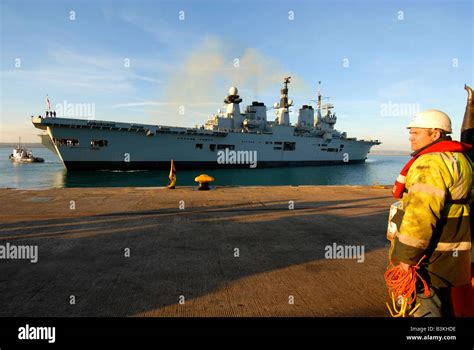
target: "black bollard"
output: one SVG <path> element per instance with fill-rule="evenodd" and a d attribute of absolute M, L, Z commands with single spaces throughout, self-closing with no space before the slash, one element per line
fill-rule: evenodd
<path fill-rule="evenodd" d="M 210 190 L 210 185 L 209 187 L 210 182 L 214 181 L 214 178 L 205 174 L 201 174 L 201 175 L 195 178 L 195 181 L 199 183 L 198 190 L 202 191 L 209 190 Z"/>
<path fill-rule="evenodd" d="M 208 182 L 203 182 L 199 184 L 198 190 L 208 190 L 210 189 L 209 184 Z"/>

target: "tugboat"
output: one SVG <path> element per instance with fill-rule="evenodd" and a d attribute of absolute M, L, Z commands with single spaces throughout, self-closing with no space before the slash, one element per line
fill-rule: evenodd
<path fill-rule="evenodd" d="M 29 150 L 21 145 L 21 137 L 19 142 L 18 147 L 17 147 L 13 149 L 13 153 L 9 156 L 9 159 L 14 162 L 25 163 L 29 163 L 44 162 L 44 159 L 39 157 L 34 157 L 31 150 Z"/>

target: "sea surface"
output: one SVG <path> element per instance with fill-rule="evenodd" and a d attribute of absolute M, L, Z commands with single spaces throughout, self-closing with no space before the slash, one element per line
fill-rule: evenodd
<path fill-rule="evenodd" d="M 177 167 L 177 186 L 195 186 L 194 178 L 203 172 L 215 178 L 214 186 L 291 185 L 370 185 L 377 184 L 392 185 L 405 163 L 409 160 L 409 156 L 377 155 L 370 155 L 364 164 L 354 164 L 291 168 L 279 168 L 231 169 L 225 169 L 209 170 L 205 169 L 181 171 Z M 12 152 L 11 148 L 1 147 L 0 152 L 0 187 L 7 188 L 51 188 L 74 187 L 149 187 L 166 186 L 168 182 L 168 171 L 66 171 L 58 157 L 44 147 L 31 148 L 35 156 L 45 158 L 45 163 L 13 163 L 7 158 Z"/>

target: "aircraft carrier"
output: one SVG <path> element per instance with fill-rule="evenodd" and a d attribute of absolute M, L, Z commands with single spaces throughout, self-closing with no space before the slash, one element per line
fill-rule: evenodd
<path fill-rule="evenodd" d="M 382 144 L 377 140 L 361 140 L 347 137 L 346 132 L 337 131 L 334 127 L 337 120 L 337 115 L 331 111 L 334 107 L 331 103 L 321 104 L 320 81 L 318 87 L 316 108 L 310 105 L 303 105 L 299 110 L 298 119 L 295 125 L 290 125 L 290 108 L 294 103 L 288 96 L 288 86 L 291 77 L 286 77 L 280 92 L 280 101 L 275 103 L 272 108 L 267 108 L 263 102 L 253 102 L 241 112 L 240 106 L 241 100 L 236 87 L 231 87 L 224 101 L 226 107 L 214 115 L 202 126 L 192 128 L 56 117 L 56 112 L 46 110 L 46 116 L 31 117 L 33 125 L 37 128 L 43 130 L 42 143 L 60 158 L 67 170 L 122 170 L 169 169 L 172 158 L 177 169 L 236 168 L 313 166 L 317 165 L 361 163 L 365 161 L 372 146 Z M 275 121 L 267 120 L 267 110 L 275 110 Z"/>

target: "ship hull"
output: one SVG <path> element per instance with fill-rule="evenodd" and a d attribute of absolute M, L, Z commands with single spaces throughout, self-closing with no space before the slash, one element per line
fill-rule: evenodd
<path fill-rule="evenodd" d="M 85 170 L 89 171 L 98 170 L 118 170 L 122 171 L 141 170 L 170 170 L 170 161 L 160 162 L 161 161 L 140 162 L 117 162 L 77 161 L 65 161 L 64 164 L 67 170 L 76 171 L 81 171 Z M 320 161 L 258 161 L 257 168 L 299 167 L 356 164 L 364 163 L 366 159 L 359 159 L 357 160 L 350 160 L 347 162 L 334 160 Z M 177 170 L 210 169 L 235 169 L 250 168 L 250 164 L 220 164 L 216 162 L 201 162 L 173 161 Z"/>
<path fill-rule="evenodd" d="M 36 127 L 45 130 L 51 141 L 52 150 L 57 154 L 68 170 L 136 170 L 169 169 L 170 161 L 174 160 L 177 169 L 210 169 L 294 167 L 363 163 L 366 159 L 371 147 L 379 142 L 348 139 L 326 139 L 316 136 L 304 136 L 296 135 L 293 126 L 276 126 L 269 132 L 262 133 L 254 132 L 211 131 L 207 130 L 149 125 L 62 118 L 34 118 L 33 123 Z"/>

